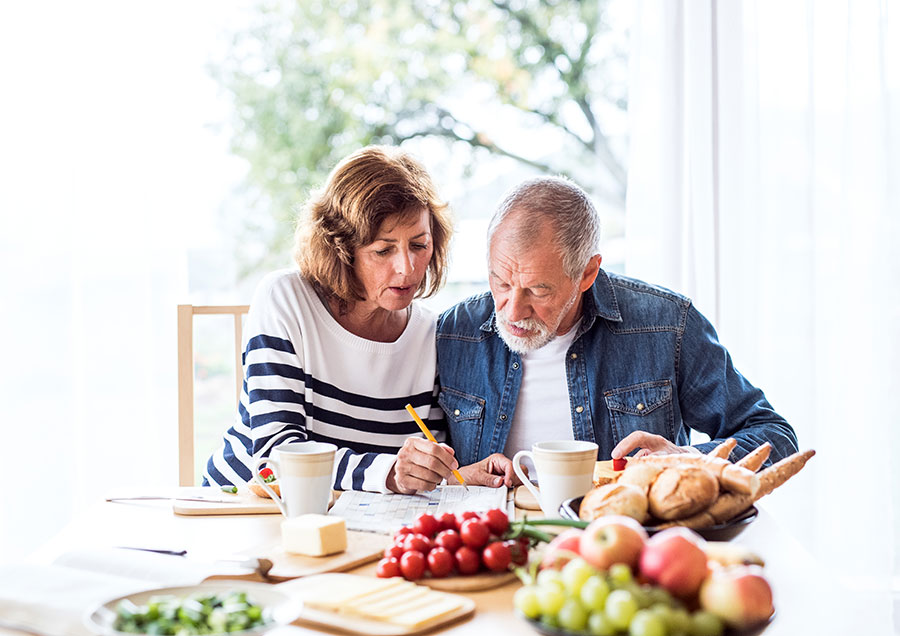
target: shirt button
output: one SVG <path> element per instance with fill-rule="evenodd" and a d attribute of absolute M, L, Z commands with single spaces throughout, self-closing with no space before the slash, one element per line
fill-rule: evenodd
<path fill-rule="evenodd" d="M 514 362 L 512 365 L 513 370 L 514 369 L 518 369 L 519 368 L 519 364 L 518 362 Z"/>
<path fill-rule="evenodd" d="M 570 356 L 573 360 L 578 358 L 576 357 L 578 357 L 576 353 L 572 353 Z"/>
<path fill-rule="evenodd" d="M 460 411 L 459 409 L 455 409 L 454 411 L 454 415 L 457 416 L 459 416 L 461 412 Z"/>
<path fill-rule="evenodd" d="M 582 406 L 577 406 L 575 409 L 576 413 L 582 413 L 584 409 L 583 408 Z"/>
<path fill-rule="evenodd" d="M 645 409 L 645 405 L 643 403 L 639 403 L 636 405 L 636 409 L 639 411 L 641 411 Z"/>
<path fill-rule="evenodd" d="M 507 417 L 506 414 L 502 414 L 501 413 L 500 418 L 502 421 L 506 421 Z"/>

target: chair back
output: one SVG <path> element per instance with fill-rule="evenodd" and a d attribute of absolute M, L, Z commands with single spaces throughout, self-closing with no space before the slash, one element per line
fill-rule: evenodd
<path fill-rule="evenodd" d="M 178 471 L 179 486 L 191 486 L 196 484 L 195 463 L 194 387 L 194 328 L 193 324 L 195 315 L 233 315 L 234 398 L 232 413 L 236 412 L 241 393 L 243 379 L 242 358 L 242 318 L 249 310 L 249 305 L 214 306 L 178 305 L 178 318 L 177 322 L 178 342 Z"/>

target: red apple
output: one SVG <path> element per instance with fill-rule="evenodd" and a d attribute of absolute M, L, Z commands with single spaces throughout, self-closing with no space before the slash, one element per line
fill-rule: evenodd
<path fill-rule="evenodd" d="M 647 579 L 662 586 L 674 595 L 683 598 L 690 598 L 695 595 L 709 572 L 707 556 L 702 547 L 702 537 L 685 528 L 671 528 L 659 532 L 649 539 L 640 558 L 639 570 L 641 575 Z"/>
<path fill-rule="evenodd" d="M 581 529 L 571 528 L 562 532 L 554 538 L 551 542 L 547 544 L 541 563 L 541 569 L 561 569 L 566 563 L 579 556 L 579 541 L 583 533 Z"/>
<path fill-rule="evenodd" d="M 700 590 L 699 598 L 702 608 L 718 616 L 726 624 L 737 629 L 743 629 L 760 623 L 769 619 L 774 611 L 772 590 L 760 567 L 750 565 L 717 569 L 703 584 Z"/>
<path fill-rule="evenodd" d="M 634 518 L 618 515 L 606 515 L 595 520 L 588 525 L 581 537 L 579 544 L 579 552 L 586 561 L 596 568 L 605 570 L 615 563 L 624 563 L 635 569 L 648 536 L 645 530 Z"/>

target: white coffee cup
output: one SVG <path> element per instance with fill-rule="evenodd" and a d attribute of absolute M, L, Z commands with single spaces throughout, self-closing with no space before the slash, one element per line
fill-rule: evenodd
<path fill-rule="evenodd" d="M 337 447 L 333 444 L 313 441 L 308 441 L 279 445 L 274 448 L 270 456 L 258 459 L 255 463 L 254 478 L 269 494 L 286 517 L 293 517 L 309 513 L 326 514 L 332 490 L 332 474 Z M 281 497 L 258 475 L 262 465 L 268 465 L 276 476 L 281 493 Z"/>
<path fill-rule="evenodd" d="M 592 442 L 572 440 L 538 442 L 534 444 L 531 451 L 523 450 L 516 453 L 513 458 L 513 465 L 515 472 L 538 501 L 546 517 L 559 517 L 559 509 L 562 502 L 568 499 L 584 495 L 591 489 L 594 469 L 597 460 L 598 446 Z M 521 466 L 522 457 L 530 457 L 537 473 L 539 488 L 528 479 Z"/>

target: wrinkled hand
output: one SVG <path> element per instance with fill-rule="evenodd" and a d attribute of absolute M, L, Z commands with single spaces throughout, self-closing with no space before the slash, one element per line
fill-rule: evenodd
<path fill-rule="evenodd" d="M 636 449 L 640 449 L 633 457 L 642 457 L 648 455 L 662 455 L 679 453 L 700 454 L 699 450 L 690 446 L 684 447 L 678 446 L 662 436 L 642 431 L 634 431 L 621 440 L 612 451 L 611 455 L 613 459 L 620 459 Z"/>
<path fill-rule="evenodd" d="M 513 469 L 512 461 L 501 453 L 495 453 L 476 463 L 461 467 L 460 472 L 468 485 L 475 485 L 497 487 L 504 485 L 510 487 L 522 484 Z"/>
<path fill-rule="evenodd" d="M 443 480 L 453 475 L 451 470 L 459 467 L 453 449 L 445 444 L 436 444 L 421 437 L 410 437 L 405 440 L 403 447 L 399 450 L 396 461 L 388 475 L 386 485 L 391 491 L 403 494 L 413 494 L 419 491 L 433 490 Z"/>

